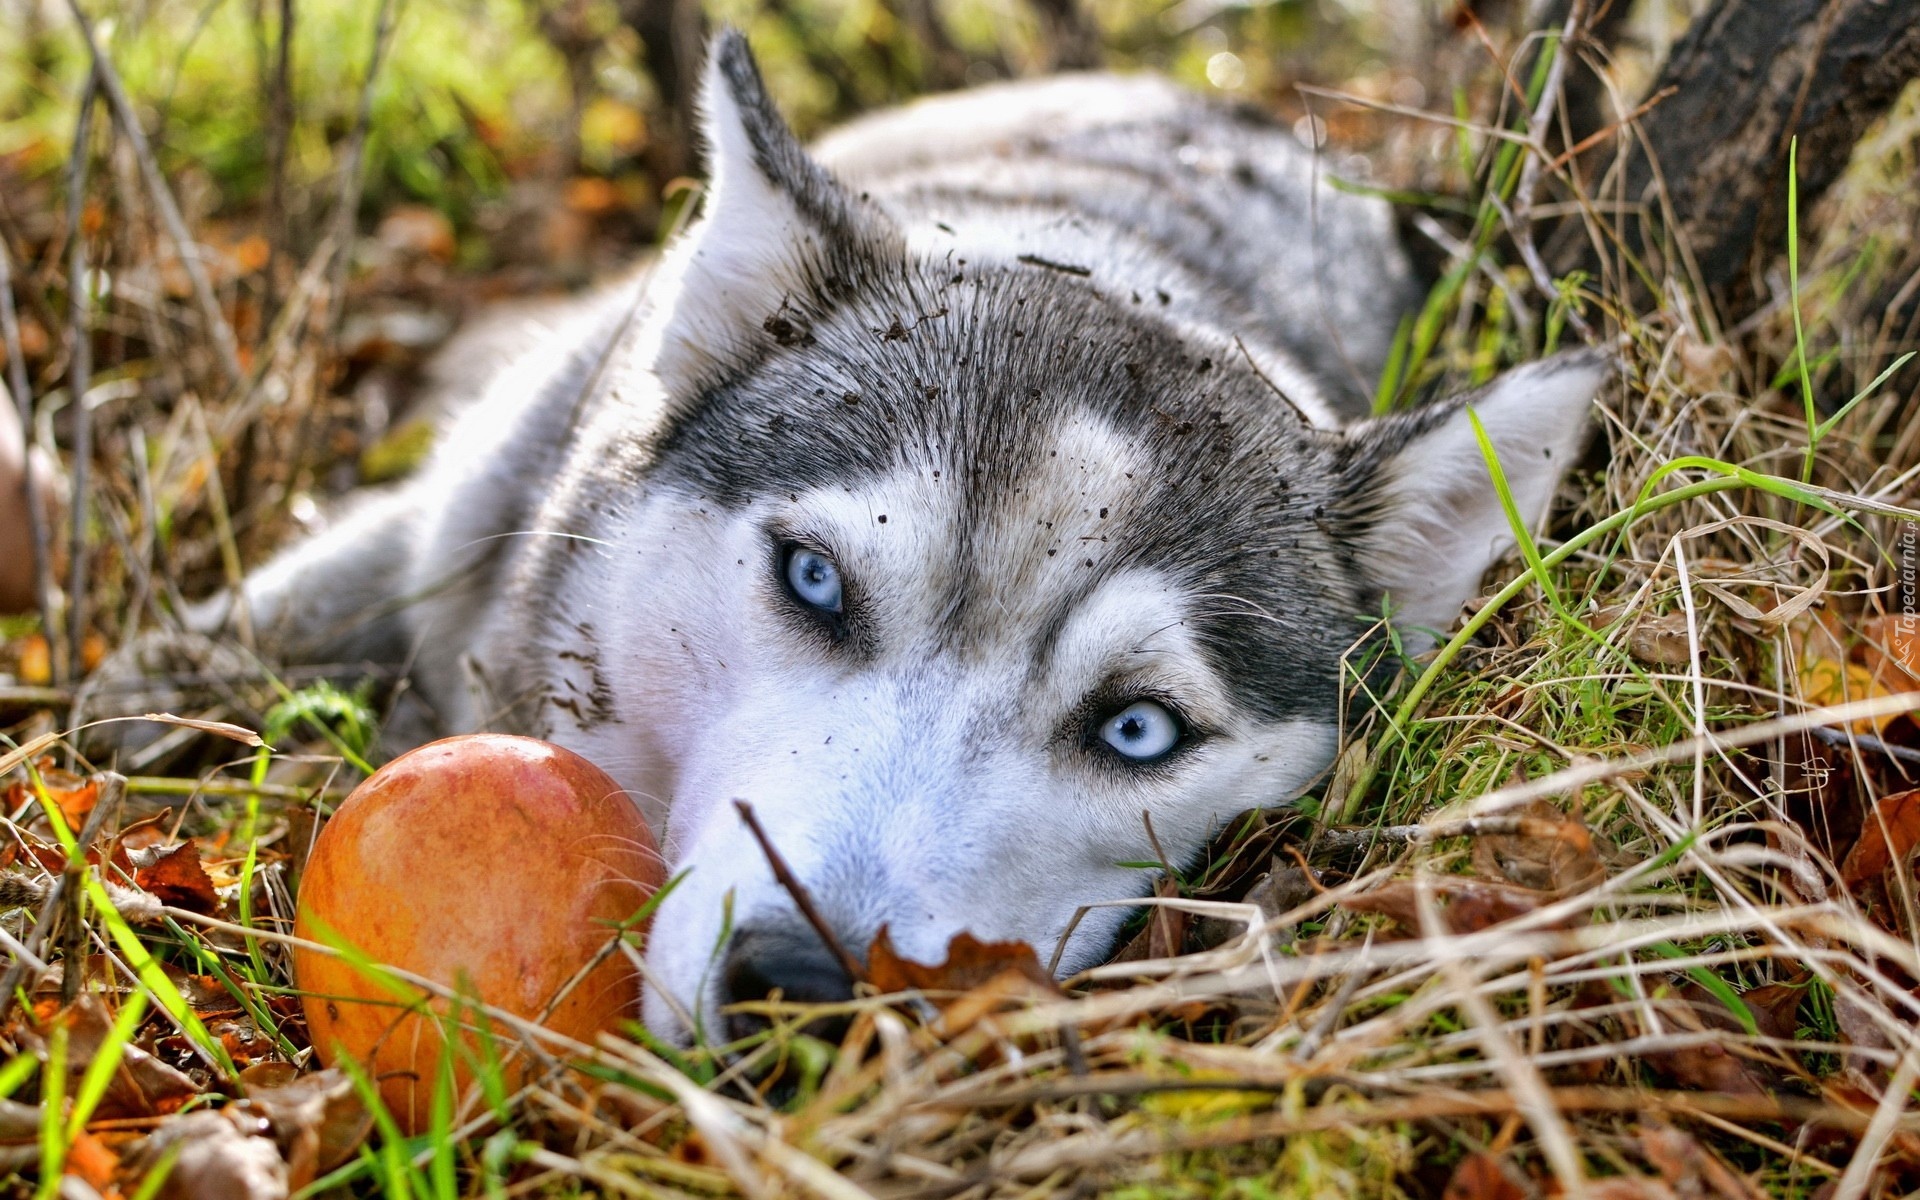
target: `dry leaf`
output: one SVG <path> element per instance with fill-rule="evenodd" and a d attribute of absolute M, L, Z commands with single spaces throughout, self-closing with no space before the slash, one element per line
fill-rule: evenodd
<path fill-rule="evenodd" d="M 244 1106 L 264 1117 L 288 1164 L 291 1188 L 302 1188 L 349 1159 L 371 1133 L 373 1119 L 346 1073 L 332 1068 L 294 1079 L 283 1076 L 294 1068 L 282 1063 L 262 1063 L 243 1071 L 243 1079 L 251 1084 Z"/>
<path fill-rule="evenodd" d="M 1515 809 L 1510 815 L 1521 818 L 1521 832 L 1514 834 L 1487 834 L 1474 839 L 1473 862 L 1482 876 L 1502 877 L 1522 887 L 1545 890 L 1562 896 L 1586 890 L 1605 880 L 1606 871 L 1597 854 L 1595 839 L 1578 816 L 1565 814 L 1544 798 Z"/>
<path fill-rule="evenodd" d="M 185 1114 L 168 1121 L 142 1142 L 128 1162 L 143 1175 L 162 1162 L 170 1149 L 178 1146 L 177 1156 L 155 1200 L 282 1200 L 289 1195 L 288 1170 L 272 1140 L 254 1134 L 265 1132 L 266 1120 L 234 1106 L 216 1112 L 202 1111 Z"/>
<path fill-rule="evenodd" d="M 1750 1064 L 1718 1044 L 1708 1042 L 1683 1045 L 1670 1050 L 1648 1052 L 1644 1057 L 1649 1066 L 1672 1086 L 1714 1093 L 1767 1096 L 1773 1094 Z"/>
<path fill-rule="evenodd" d="M 1642 1153 L 1678 1194 L 1690 1197 L 1718 1197 L 1722 1200 L 1765 1200 L 1765 1194 L 1690 1135 L 1663 1123 L 1654 1122 L 1642 1126 L 1638 1132 Z"/>
<path fill-rule="evenodd" d="M 1789 626 L 1789 634 L 1798 656 L 1798 680 L 1804 700 L 1811 706 L 1822 707 L 1894 695 L 1913 690 L 1913 683 L 1903 671 L 1866 663 L 1869 653 L 1856 631 L 1848 631 L 1833 612 L 1810 613 Z M 1858 719 L 1848 723 L 1854 732 L 1879 734 L 1904 714 L 1890 713 L 1882 716 Z"/>
<path fill-rule="evenodd" d="M 1877 877 L 1896 861 L 1903 861 L 1920 840 L 1920 788 L 1883 796 L 1875 805 L 1873 812 L 1865 821 L 1858 840 L 1847 854 L 1842 866 L 1842 877 L 1848 885 L 1855 886 Z"/>
<path fill-rule="evenodd" d="M 1506 884 L 1467 879 L 1449 878 L 1429 880 L 1427 885 L 1448 931 L 1457 934 L 1478 932 L 1532 912 L 1558 898 L 1550 893 Z M 1341 906 L 1349 911 L 1377 913 L 1393 920 L 1411 935 L 1421 934 L 1420 885 L 1413 881 L 1395 881 L 1342 901 Z"/>
<path fill-rule="evenodd" d="M 1512 1177 L 1498 1158 L 1488 1154 L 1475 1154 L 1461 1161 L 1455 1169 L 1443 1193 L 1443 1200 L 1529 1200 L 1530 1192 Z"/>
<path fill-rule="evenodd" d="M 1897 691 L 1920 687 L 1920 616 L 1900 615 L 1870 617 L 1861 623 L 1861 662 L 1877 680 Z"/>
<path fill-rule="evenodd" d="M 1050 992 L 1058 991 L 1053 981 L 1039 961 L 1032 947 L 1022 942 L 981 942 L 965 931 L 950 940 L 946 961 L 938 965 L 919 964 L 902 958 L 892 945 L 888 929 L 883 925 L 869 950 L 868 981 L 882 993 L 912 991 L 935 992 L 965 992 L 982 987 L 1012 973 Z"/>
<path fill-rule="evenodd" d="M 122 1048 L 122 1057 L 97 1110 L 98 1116 L 142 1118 L 172 1113 L 201 1093 L 194 1081 L 138 1045 L 130 1043 Z M 68 1069 L 71 1076 L 70 1089 L 77 1087 L 86 1070 L 112 1035 L 113 1018 L 97 995 L 88 991 L 77 998 L 73 1004 L 49 1017 L 37 1030 L 23 1031 L 23 1038 L 44 1058 L 44 1039 L 47 1028 L 56 1021 L 68 1029 Z"/>
<path fill-rule="evenodd" d="M 1756 1026 L 1761 1035 L 1779 1040 L 1792 1041 L 1798 1028 L 1798 1010 L 1808 991 L 1805 983 L 1779 983 L 1755 987 L 1742 993 L 1740 998 L 1754 1018 Z"/>
<path fill-rule="evenodd" d="M 1320 891 L 1318 878 L 1292 863 L 1284 863 L 1275 857 L 1269 871 L 1258 878 L 1242 898 L 1242 902 L 1255 906 L 1264 920 L 1269 922 L 1310 902 Z M 1242 935 L 1246 928 L 1245 920 L 1225 917 L 1203 916 L 1194 922 L 1194 936 L 1202 948 L 1210 949 Z M 1289 944 L 1294 940 L 1295 926 L 1268 926 L 1268 934 L 1279 944 Z"/>
<path fill-rule="evenodd" d="M 96 1136 L 83 1130 L 68 1146 L 65 1168 L 66 1174 L 76 1176 L 98 1191 L 105 1191 L 111 1184 L 120 1164 L 119 1156 Z"/>
<path fill-rule="evenodd" d="M 1692 645 L 1685 612 L 1674 612 L 1668 614 L 1649 616 L 1635 623 L 1627 638 L 1627 648 L 1632 657 L 1649 665 L 1683 667 L 1692 665 Z"/>
<path fill-rule="evenodd" d="M 1894 1042 L 1887 1029 L 1876 1017 L 1876 1010 L 1856 997 L 1851 989 L 1839 989 L 1833 996 L 1834 1015 L 1844 1042 L 1863 1051 L 1891 1052 L 1895 1050 Z M 1866 1054 L 1849 1051 L 1843 1059 L 1847 1068 L 1862 1084 L 1872 1086 L 1877 1094 L 1878 1086 L 1886 1081 L 1888 1071 L 1885 1054 Z"/>
<path fill-rule="evenodd" d="M 220 902 L 212 881 L 201 863 L 196 844 L 188 840 L 147 866 L 137 869 L 134 878 L 138 886 L 166 904 L 204 915 L 212 915 L 218 911 Z"/>
<path fill-rule="evenodd" d="M 50 759 L 44 759 L 34 768 L 47 797 L 58 809 L 70 829 L 78 833 L 97 803 L 100 789 L 98 783 L 55 766 Z M 3 796 L 7 811 L 16 811 L 24 804 L 38 799 L 39 792 L 30 781 L 22 780 L 9 784 Z"/>
<path fill-rule="evenodd" d="M 1180 954 L 1185 946 L 1190 914 L 1182 910 L 1168 906 L 1155 906 L 1149 909 L 1145 926 L 1110 962 L 1132 962 L 1168 958 Z M 1156 882 L 1154 894 L 1157 898 L 1179 898 L 1180 886 L 1177 880 L 1164 875 Z"/>

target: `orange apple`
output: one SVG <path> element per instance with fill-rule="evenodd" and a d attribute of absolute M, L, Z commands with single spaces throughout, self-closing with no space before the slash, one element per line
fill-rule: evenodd
<path fill-rule="evenodd" d="M 320 833 L 299 888 L 295 934 L 310 941 L 351 947 L 368 959 L 474 993 L 485 1002 L 584 1042 L 636 1016 L 640 982 L 627 956 L 616 950 L 575 981 L 664 880 L 663 864 L 635 803 L 604 772 L 569 750 L 530 738 L 482 734 L 436 741 L 393 760 L 355 789 Z M 410 1011 L 389 989 L 344 958 L 296 947 L 292 962 L 313 1045 L 325 1063 L 348 1055 L 368 1069 L 403 1130 L 416 1133 L 427 1125 L 444 1045 L 441 1022 Z M 453 1056 L 456 1087 L 463 1092 L 470 1078 L 461 1053 Z M 519 1063 L 510 1039 L 496 1043 L 500 1055 Z"/>

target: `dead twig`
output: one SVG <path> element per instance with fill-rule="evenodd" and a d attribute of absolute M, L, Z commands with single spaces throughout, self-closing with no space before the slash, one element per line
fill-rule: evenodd
<path fill-rule="evenodd" d="M 200 259 L 197 246 L 172 195 L 134 108 L 114 67 L 101 48 L 91 22 L 77 0 L 68 0 L 68 7 L 88 47 L 94 73 L 115 114 L 116 121 L 130 141 L 152 199 L 159 211 L 188 278 L 200 315 L 215 344 L 218 360 L 230 386 L 238 386 L 243 377 L 235 336 L 219 306 Z"/>
<path fill-rule="evenodd" d="M 1872 735 L 1853 732 L 1847 729 L 1824 726 L 1814 726 L 1807 730 L 1809 735 L 1826 745 L 1843 748 L 1855 746 L 1863 750 L 1883 754 L 1905 763 L 1920 764 L 1920 751 L 1892 744 Z"/>
<path fill-rule="evenodd" d="M 126 778 L 115 773 L 106 772 L 92 777 L 100 790 L 95 805 L 77 836 L 78 855 L 45 891 L 43 901 L 32 929 L 26 935 L 19 950 L 10 950 L 14 960 L 0 979 L 0 1023 L 6 1020 L 29 972 L 45 965 L 38 956 L 61 925 L 76 931 L 83 946 L 85 931 L 75 912 L 86 871 L 90 869 L 85 860 L 85 851 L 120 808 L 126 792 Z M 79 957 L 67 957 L 64 973 L 77 981 Z M 63 977 L 63 990 L 69 986 Z"/>
<path fill-rule="evenodd" d="M 334 220 L 334 257 L 324 336 L 329 346 L 335 341 L 344 309 L 347 274 L 351 259 L 356 213 L 363 184 L 362 159 L 371 120 L 373 92 L 395 22 L 395 0 L 381 0 L 376 17 L 374 37 L 367 69 L 362 81 L 354 126 L 340 168 Z"/>
<path fill-rule="evenodd" d="M 54 678 L 57 682 L 83 674 L 82 649 L 87 621 L 87 524 L 92 446 L 92 422 L 87 397 L 91 384 L 91 297 L 84 228 L 85 196 L 94 110 L 100 75 L 96 65 L 83 85 L 68 169 L 69 305 L 70 356 L 68 370 L 73 448 L 67 638 L 64 653 L 54 653 L 51 630 L 47 631 Z"/>
<path fill-rule="evenodd" d="M 0 339 L 7 355 L 9 387 L 19 418 L 26 449 L 26 468 L 22 477 L 33 556 L 35 599 L 41 620 L 41 627 L 52 657 L 57 637 L 50 522 L 40 489 L 35 486 L 32 458 L 35 409 L 14 300 L 10 249 L 4 235 L 0 235 Z"/>
<path fill-rule="evenodd" d="M 815 905 L 809 893 L 779 853 L 759 822 L 750 804 L 743 800 L 734 800 L 734 806 L 761 848 L 776 879 L 789 894 L 802 914 L 852 982 L 861 982 L 866 980 L 866 970 L 843 944 Z"/>
<path fill-rule="evenodd" d="M 1533 237 L 1534 212 L 1547 156 L 1537 149 L 1524 155 L 1508 228 L 1519 254 L 1544 299 L 1549 305 L 1557 298 L 1558 289 Z M 1528 140 L 1535 147 L 1543 146 L 1555 109 L 1561 101 L 1574 42 L 1583 29 L 1587 11 L 1587 0 L 1572 0 L 1566 21 L 1550 48 L 1553 57 L 1537 103 L 1529 117 Z M 1565 317 L 1585 341 L 1593 341 L 1595 331 L 1573 305 L 1566 306 Z"/>
<path fill-rule="evenodd" d="M 1433 823 L 1351 828 L 1329 827 L 1317 831 L 1309 847 L 1320 855 L 1335 856 L 1362 852 L 1379 845 L 1402 845 L 1421 844 L 1458 837 L 1507 836 L 1556 838 L 1574 824 L 1532 817 L 1494 816 Z"/>

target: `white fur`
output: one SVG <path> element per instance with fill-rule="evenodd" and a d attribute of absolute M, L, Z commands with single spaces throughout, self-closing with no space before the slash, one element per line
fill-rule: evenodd
<path fill-rule="evenodd" d="M 906 956 L 938 962 L 955 932 L 1029 941 L 1048 956 L 1085 898 L 1145 893 L 1150 873 L 1115 865 L 1155 857 L 1142 814 L 1150 812 L 1165 850 L 1186 862 L 1233 813 L 1296 795 L 1332 756 L 1334 730 L 1322 723 L 1250 721 L 1193 642 L 1188 620 L 1196 601 L 1150 570 L 1112 575 L 1072 610 L 1038 675 L 1032 638 L 1048 610 L 1113 549 L 1102 535 L 1125 518 L 1141 452 L 1101 422 L 1074 418 L 1058 428 L 1048 468 L 982 537 L 985 562 L 1029 567 L 989 581 L 991 617 L 957 654 L 935 641 L 964 484 L 910 468 L 858 489 L 835 487 L 765 501 L 735 516 L 668 491 L 653 494 L 606 549 L 605 592 L 583 606 L 606 636 L 619 720 L 555 735 L 607 768 L 664 822 L 663 852 L 688 877 L 658 911 L 647 954 L 654 985 L 647 1016 L 655 1031 L 685 1035 L 676 1008 L 717 1029 L 716 957 L 727 912 L 736 927 L 791 910 L 731 803 L 746 799 L 805 885 L 853 936 L 869 938 L 885 923 Z M 765 526 L 777 520 L 822 541 L 871 612 L 877 648 L 869 664 L 851 670 L 792 630 L 770 576 Z M 1162 773 L 1134 777 L 1058 736 L 1086 692 L 1114 675 L 1171 697 L 1215 735 Z M 1081 925 L 1062 962 L 1068 970 L 1091 964 L 1107 945 L 1124 912 L 1101 909 Z"/>
<path fill-rule="evenodd" d="M 756 333 L 768 310 L 766 298 L 800 290 L 809 261 L 818 253 L 817 232 L 757 169 L 735 99 L 710 68 L 702 96 L 710 169 L 701 220 L 674 242 L 664 257 L 657 293 L 671 298 L 650 324 L 640 358 L 651 363 L 669 396 L 697 393 L 714 371 L 737 354 L 742 333 Z"/>
<path fill-rule="evenodd" d="M 1456 411 L 1439 426 L 1409 443 L 1386 468 L 1380 487 L 1388 519 L 1378 523 L 1362 544 L 1362 560 L 1372 577 L 1385 588 L 1396 620 L 1415 652 L 1432 640 L 1427 632 L 1450 630 L 1465 603 L 1478 595 L 1485 570 L 1514 547 L 1514 534 L 1467 411 L 1477 414 L 1494 449 L 1521 519 L 1534 532 L 1544 519 L 1559 480 L 1586 439 L 1585 415 L 1612 365 L 1596 355 L 1572 366 L 1558 359 L 1517 368 L 1495 381 L 1477 401 Z"/>

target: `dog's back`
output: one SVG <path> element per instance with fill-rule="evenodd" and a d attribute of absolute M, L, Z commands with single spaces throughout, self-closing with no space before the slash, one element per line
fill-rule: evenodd
<path fill-rule="evenodd" d="M 929 99 L 862 119 L 820 140 L 814 155 L 849 184 L 869 192 L 901 219 L 915 248 L 965 259 L 1017 257 L 1075 275 L 1128 302 L 1163 307 L 1178 320 L 1237 333 L 1289 398 L 1321 421 L 1362 416 L 1400 320 L 1419 298 L 1384 205 L 1332 186 L 1324 164 L 1260 112 L 1209 100 L 1159 77 L 1094 74 L 999 85 Z"/>

